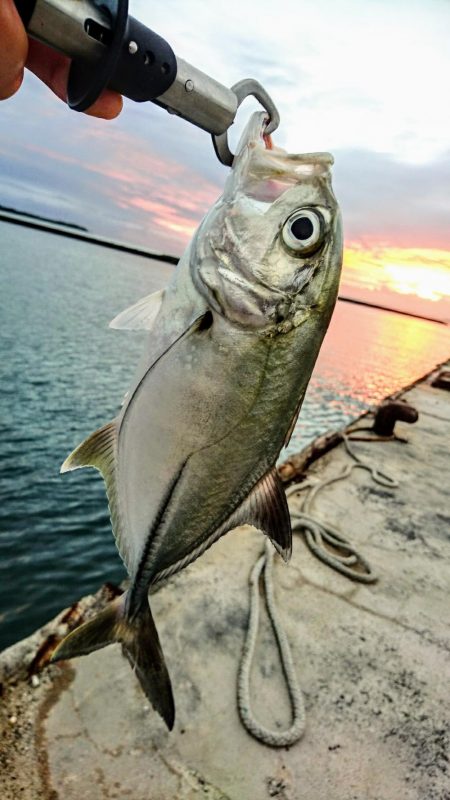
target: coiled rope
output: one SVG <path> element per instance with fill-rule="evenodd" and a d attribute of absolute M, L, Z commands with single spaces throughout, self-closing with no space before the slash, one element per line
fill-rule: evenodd
<path fill-rule="evenodd" d="M 244 726 L 253 737 L 270 747 L 283 747 L 293 745 L 302 737 L 305 727 L 305 713 L 303 695 L 297 677 L 289 641 L 285 633 L 275 605 L 273 583 L 273 546 L 266 540 L 265 550 L 253 567 L 249 578 L 250 590 L 250 603 L 248 627 L 238 674 L 237 691 L 237 701 L 240 718 Z M 308 480 L 287 490 L 287 496 L 291 497 L 305 490 L 310 489 L 300 511 L 290 514 L 294 523 L 292 527 L 293 532 L 304 532 L 306 542 L 312 553 L 326 564 L 347 577 L 360 582 L 371 583 L 377 580 L 368 563 L 336 530 L 313 515 L 311 509 L 317 494 L 331 484 L 348 478 L 354 469 L 360 468 L 369 471 L 373 480 L 384 487 L 396 488 L 399 483 L 387 475 L 365 463 L 351 448 L 349 437 L 343 433 L 343 441 L 347 452 L 354 462 L 347 465 L 336 475 L 321 481 Z M 292 722 L 289 728 L 283 731 L 270 730 L 256 720 L 251 707 L 250 676 L 257 638 L 259 619 L 260 580 L 262 573 L 266 606 L 278 649 L 291 705 Z M 333 547 L 332 552 L 326 545 Z"/>

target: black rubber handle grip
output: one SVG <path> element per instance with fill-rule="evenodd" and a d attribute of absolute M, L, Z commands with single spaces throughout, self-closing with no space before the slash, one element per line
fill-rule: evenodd
<path fill-rule="evenodd" d="M 26 29 L 33 13 L 36 4 L 36 0 L 14 0 L 16 7 L 21 18 Z"/>
<path fill-rule="evenodd" d="M 177 70 L 177 64 L 175 55 L 169 44 L 160 36 L 132 17 L 128 17 L 125 31 L 116 67 L 108 85 L 125 96 L 137 102 L 152 100 L 163 94 L 171 85 L 176 78 Z"/>
<path fill-rule="evenodd" d="M 112 88 L 132 100 L 141 102 L 155 99 L 165 93 L 175 80 L 177 72 L 177 60 L 172 48 L 163 38 L 133 18 L 128 16 L 128 0 L 104 0 L 104 6 L 110 17 L 112 23 L 108 41 L 103 49 L 103 54 L 94 63 L 80 58 L 73 58 L 69 75 L 67 91 L 69 106 L 78 111 L 84 111 L 92 105 L 106 87 Z M 28 26 L 38 0 L 13 0 L 26 27 Z M 53 30 L 50 22 L 46 32 L 45 17 L 40 22 L 40 38 L 52 47 L 51 34 Z M 72 0 L 75 11 L 79 0 Z M 66 2 L 66 14 L 71 5 Z M 55 49 L 60 49 L 57 42 L 54 42 Z M 85 26 L 86 35 L 91 35 Z"/>

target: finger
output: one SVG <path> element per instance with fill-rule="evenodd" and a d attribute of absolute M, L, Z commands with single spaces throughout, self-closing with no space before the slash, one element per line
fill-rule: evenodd
<path fill-rule="evenodd" d="M 26 66 L 56 94 L 61 100 L 66 101 L 67 91 L 67 82 L 70 65 L 70 60 L 65 56 L 55 51 L 43 44 L 34 40 L 30 40 Z"/>
<path fill-rule="evenodd" d="M 70 61 L 67 57 L 36 41 L 30 41 L 28 56 L 26 66 L 41 80 L 61 99 L 65 102 L 67 101 L 67 84 L 70 66 Z M 106 119 L 113 119 L 121 112 L 123 103 L 122 96 L 107 88 L 87 111 L 89 115 Z"/>
<path fill-rule="evenodd" d="M 14 4 L 12 0 L 1 0 L 0 5 L 0 99 L 6 99 L 14 94 L 19 88 L 23 79 L 23 69 L 27 57 L 28 41 L 26 33 Z"/>
<path fill-rule="evenodd" d="M 105 89 L 97 100 L 86 112 L 89 115 L 109 120 L 117 117 L 123 109 L 123 97 L 118 93 L 109 89 Z"/>

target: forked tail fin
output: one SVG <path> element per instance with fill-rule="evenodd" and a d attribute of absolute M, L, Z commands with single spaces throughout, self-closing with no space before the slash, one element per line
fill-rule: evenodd
<path fill-rule="evenodd" d="M 154 621 L 148 604 L 140 610 L 139 614 L 131 621 L 126 618 L 126 593 L 112 602 L 93 619 L 83 624 L 70 633 L 58 646 L 52 656 L 52 662 L 87 654 L 115 642 L 120 642 L 124 653 L 136 674 L 144 692 L 154 708 L 164 720 L 169 730 L 173 728 L 175 713 L 173 696 L 170 679 Z"/>

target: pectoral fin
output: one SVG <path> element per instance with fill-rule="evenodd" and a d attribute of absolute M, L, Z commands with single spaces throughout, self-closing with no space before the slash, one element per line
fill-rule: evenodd
<path fill-rule="evenodd" d="M 124 330 L 151 330 L 161 307 L 164 295 L 164 290 L 160 290 L 142 298 L 137 302 L 120 313 L 109 323 L 109 328 Z"/>

